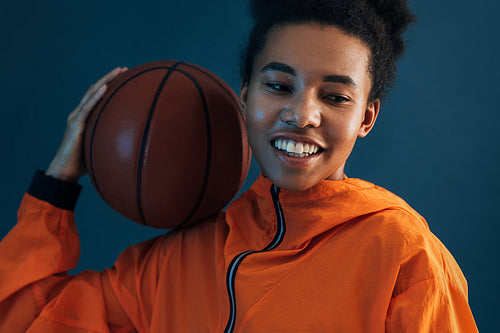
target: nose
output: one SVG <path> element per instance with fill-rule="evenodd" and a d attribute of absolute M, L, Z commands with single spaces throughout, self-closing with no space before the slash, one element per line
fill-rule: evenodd
<path fill-rule="evenodd" d="M 321 123 L 321 119 L 320 106 L 314 97 L 309 94 L 304 93 L 300 96 L 296 96 L 293 101 L 293 102 L 285 106 L 281 113 L 281 120 L 286 123 L 293 125 L 299 128 L 314 127 L 319 127 Z"/>

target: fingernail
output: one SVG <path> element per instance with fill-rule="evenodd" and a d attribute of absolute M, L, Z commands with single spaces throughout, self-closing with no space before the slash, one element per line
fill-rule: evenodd
<path fill-rule="evenodd" d="M 104 85 L 100 87 L 98 91 L 98 93 L 101 93 L 105 91 L 106 87 L 106 85 Z"/>

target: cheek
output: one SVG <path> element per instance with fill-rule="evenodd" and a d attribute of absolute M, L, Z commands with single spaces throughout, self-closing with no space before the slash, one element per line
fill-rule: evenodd
<path fill-rule="evenodd" d="M 264 117 L 265 115 L 264 111 L 259 109 L 255 111 L 252 118 L 255 123 L 259 123 L 264 121 Z"/>
<path fill-rule="evenodd" d="M 349 138 L 357 138 L 359 132 L 361 121 L 357 119 L 355 120 L 350 122 L 350 123 L 347 129 L 346 136 L 347 134 Z"/>
<path fill-rule="evenodd" d="M 246 110 L 246 122 L 248 131 L 254 133 L 262 132 L 272 126 L 272 116 L 270 111 L 265 108 L 265 102 L 258 98 L 250 94 Z"/>
<path fill-rule="evenodd" d="M 253 151 L 258 150 L 258 142 L 260 137 L 262 137 L 262 133 L 265 127 L 265 112 L 261 109 L 247 108 L 246 117 L 246 126 L 249 143 Z"/>
<path fill-rule="evenodd" d="M 334 119 L 330 119 L 328 129 L 328 139 L 336 151 L 351 151 L 353 146 L 355 143 L 359 133 L 360 121 L 358 117 L 354 118 L 350 117 L 342 118 L 344 117 L 335 117 Z"/>
<path fill-rule="evenodd" d="M 258 131 L 258 130 L 262 125 L 262 124 L 264 117 L 264 113 L 262 110 L 248 109 L 246 115 L 246 124 L 247 130 L 249 133 Z"/>
<path fill-rule="evenodd" d="M 357 119 L 353 119 L 348 117 L 336 117 L 328 121 L 329 125 L 329 131 L 331 138 L 337 141 L 341 141 L 348 140 L 353 136 L 357 136 L 359 128 L 359 123 Z"/>

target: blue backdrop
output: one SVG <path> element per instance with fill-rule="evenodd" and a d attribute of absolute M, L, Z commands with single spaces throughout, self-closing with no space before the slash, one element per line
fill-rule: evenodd
<path fill-rule="evenodd" d="M 500 70 L 498 63 L 500 25 L 497 16 L 500 6 L 496 0 L 467 1 L 463 0 L 414 0 L 409 3 L 419 17 L 419 23 L 408 32 L 409 47 L 406 58 L 401 61 L 398 81 L 382 110 L 374 130 L 366 139 L 360 140 L 348 164 L 347 175 L 374 182 L 400 195 L 427 219 L 431 229 L 455 256 L 469 283 L 470 304 L 480 331 L 494 331 L 500 308 L 498 304 L 499 245 L 500 201 L 499 189 L 500 135 L 498 129 L 500 114 L 498 107 Z M 0 98 L 1 103 L 0 142 L 2 160 L 0 174 L 2 180 L 0 238 L 16 223 L 16 210 L 36 168 L 45 169 L 55 153 L 63 134 L 66 118 L 91 83 L 115 66 L 133 66 L 159 59 L 177 59 L 196 63 L 211 70 L 227 81 L 236 91 L 239 87 L 238 66 L 239 55 L 249 24 L 245 1 L 224 0 L 210 1 L 104 1 L 88 0 L 84 2 L 26 0 L 0 2 L 1 65 Z M 78 203 L 76 216 L 82 244 L 82 259 L 74 272 L 111 266 L 119 253 L 129 245 L 151 237 L 159 232 L 127 221 L 104 204 L 86 176 L 81 181 L 85 188 Z M 260 171 L 254 162 L 244 188 L 249 187 Z"/>

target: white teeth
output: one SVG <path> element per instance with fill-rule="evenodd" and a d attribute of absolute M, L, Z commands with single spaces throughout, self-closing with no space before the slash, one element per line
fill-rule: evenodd
<path fill-rule="evenodd" d="M 318 152 L 319 151 L 319 147 L 313 144 L 303 143 L 299 142 L 297 143 L 292 140 L 287 140 L 277 139 L 274 144 L 277 149 L 282 150 L 290 154 L 288 156 L 301 157 L 305 157 Z"/>
<path fill-rule="evenodd" d="M 301 158 L 310 156 L 310 154 L 306 153 L 299 154 L 295 153 L 284 152 L 289 156 L 293 157 L 297 157 Z"/>

